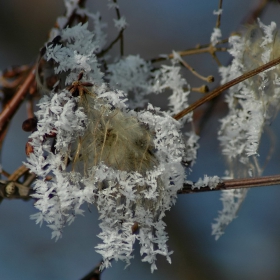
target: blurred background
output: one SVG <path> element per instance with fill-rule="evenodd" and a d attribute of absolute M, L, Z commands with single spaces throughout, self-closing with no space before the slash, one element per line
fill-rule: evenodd
<path fill-rule="evenodd" d="M 217 241 L 211 235 L 211 225 L 222 206 L 219 192 L 180 195 L 176 204 L 166 216 L 167 230 L 170 236 L 169 247 L 173 252 L 171 266 L 160 256 L 157 263 L 158 271 L 151 274 L 149 265 L 140 261 L 139 246 L 135 245 L 135 258 L 125 271 L 123 262 L 113 262 L 112 267 L 103 272 L 101 280 L 122 279 L 146 280 L 167 279 L 215 279 L 232 280 L 236 279 L 275 280 L 280 279 L 280 208 L 279 204 L 280 187 L 274 186 L 251 189 L 239 212 L 238 218 L 226 229 L 226 233 Z M 94 248 L 100 241 L 96 236 L 99 232 L 97 212 L 93 205 L 89 211 L 85 207 L 85 217 L 78 217 L 72 225 L 65 228 L 62 239 L 56 242 L 51 239 L 51 230 L 44 225 L 40 228 L 29 216 L 37 212 L 32 201 L 10 200 L 4 199 L 0 206 L 0 278 L 4 280 L 24 279 L 57 280 L 80 279 L 96 266 L 101 259 Z M 121 14 L 125 16 L 129 25 L 124 34 L 125 54 L 138 54 L 147 60 L 162 54 L 194 47 L 198 44 L 208 44 L 216 19 L 212 12 L 218 9 L 218 0 L 165 0 L 137 0 L 131 1 L 119 0 Z M 58 16 L 64 14 L 63 0 L 11 0 L 0 2 L 0 70 L 14 65 L 33 64 L 37 56 Z M 201 139 L 197 162 L 188 180 L 196 181 L 205 174 L 223 176 L 226 168 L 217 141 L 217 131 L 219 127 L 219 119 L 226 114 L 225 106 L 218 107 L 204 125 L 200 135 Z M 1 153 L 1 164 L 6 171 L 13 172 L 25 159 L 25 144 L 29 135 L 21 129 L 22 121 L 27 118 L 26 108 L 24 103 L 12 122 Z M 223 38 L 227 38 L 231 32 L 240 30 L 242 24 L 260 2 L 255 0 L 224 0 L 221 24 Z M 186 57 L 186 61 L 204 76 L 214 75 L 217 79 L 209 88 L 214 89 L 219 83 L 216 63 L 209 54 Z M 87 0 L 91 12 L 100 11 L 103 19 L 108 23 L 108 43 L 116 36 L 117 32 L 113 25 L 116 11 L 107 9 L 105 0 Z M 273 155 L 263 175 L 279 174 L 280 146 L 280 118 L 278 117 L 271 126 L 277 139 Z M 261 17 L 262 21 L 267 24 L 274 20 L 280 28 L 280 3 L 275 1 L 268 5 Z M 201 82 L 185 70 L 187 81 L 193 86 L 200 86 Z M 224 64 L 229 62 L 229 56 L 224 54 L 217 55 Z M 264 136 L 262 146 L 265 151 L 270 143 L 268 137 Z M 159 103 L 156 95 L 152 100 L 165 109 L 167 104 Z M 118 45 L 111 53 L 118 52 Z M 193 99 L 202 96 L 198 92 Z"/>

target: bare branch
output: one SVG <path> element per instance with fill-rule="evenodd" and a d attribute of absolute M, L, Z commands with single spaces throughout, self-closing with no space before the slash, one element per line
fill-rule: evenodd
<path fill-rule="evenodd" d="M 5 107 L 0 116 L 0 136 L 4 132 L 6 127 L 8 123 L 16 112 L 19 107 L 23 101 L 28 92 L 30 87 L 33 83 L 35 79 L 35 66 L 33 66 L 29 74 L 26 79 L 17 92 L 7 105 Z"/>

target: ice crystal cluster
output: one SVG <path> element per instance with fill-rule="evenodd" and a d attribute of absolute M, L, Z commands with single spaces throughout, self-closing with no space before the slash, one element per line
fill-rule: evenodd
<path fill-rule="evenodd" d="M 149 91 L 156 82 L 148 81 L 149 65 L 140 58 L 129 56 L 108 67 L 108 73 L 103 73 L 96 55 L 104 41 L 104 36 L 96 36 L 87 29 L 87 24 L 55 31 L 60 37 L 60 43 L 47 44 L 44 59 L 54 65 L 54 72 L 60 80 L 55 84 L 53 89 L 40 100 L 36 114 L 38 122 L 36 131 L 31 134 L 29 142 L 33 149 L 26 164 L 38 177 L 34 185 L 36 202 L 35 206 L 40 212 L 32 216 L 38 224 L 45 221 L 53 231 L 52 236 L 57 239 L 61 236 L 63 227 L 73 222 L 76 215 L 84 213 L 81 207 L 83 203 L 95 204 L 99 212 L 101 232 L 98 236 L 103 240 L 96 248 L 103 258 L 102 268 L 110 266 L 110 260 L 124 260 L 128 265 L 132 257 L 133 245 L 137 239 L 141 247 L 140 252 L 143 261 L 150 263 L 152 271 L 156 268 L 155 262 L 158 254 L 165 256 L 170 263 L 170 253 L 166 244 L 168 237 L 163 220 L 166 211 L 175 203 L 177 192 L 183 185 L 185 171 L 182 162 L 186 149 L 192 150 L 195 145 L 193 135 L 186 148 L 180 132 L 181 124 L 159 109 L 149 104 L 145 110 L 139 111 L 129 110 L 127 106 L 127 93 L 119 89 L 127 91 L 133 90 L 145 96 L 144 91 Z M 167 87 L 166 75 L 182 81 L 177 87 L 173 86 L 177 95 L 184 93 L 178 89 L 186 83 L 175 70 L 165 68 L 159 78 L 158 87 Z M 133 85 L 124 77 L 128 76 L 136 79 Z M 69 88 L 74 81 L 79 89 Z M 80 81 L 76 79 L 82 71 L 84 75 Z M 195 158 L 195 152 L 191 152 L 191 157 Z M 102 30 L 97 26 L 94 30 Z M 147 87 L 142 86 L 146 81 Z"/>
<path fill-rule="evenodd" d="M 280 102 L 280 66 L 277 65 L 241 83 L 230 88 L 225 98 L 229 108 L 229 112 L 227 116 L 221 120 L 221 127 L 219 131 L 219 138 L 223 153 L 226 157 L 229 164 L 229 176 L 233 178 L 253 176 L 261 176 L 261 171 L 257 164 L 258 149 L 262 133 L 265 125 L 270 123 L 279 109 Z M 237 35 L 230 37 L 229 42 L 231 46 L 229 52 L 233 57 L 232 63 L 227 67 L 221 67 L 222 83 L 225 83 L 280 56 L 280 38 L 274 22 L 269 25 L 265 25 L 259 21 L 258 24 L 248 27 L 245 33 L 241 36 Z M 217 238 L 223 233 L 224 227 L 234 219 L 247 191 L 242 189 L 238 190 L 223 191 L 222 199 L 224 207 L 213 227 L 213 233 Z"/>

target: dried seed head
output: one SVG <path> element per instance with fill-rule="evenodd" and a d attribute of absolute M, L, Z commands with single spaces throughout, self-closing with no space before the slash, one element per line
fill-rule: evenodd
<path fill-rule="evenodd" d="M 37 125 L 37 119 L 35 118 L 30 118 L 26 120 L 22 123 L 22 129 L 27 132 L 30 132 L 35 130 Z"/>
<path fill-rule="evenodd" d="M 15 193 L 15 186 L 14 182 L 9 182 L 6 187 L 5 191 L 6 191 L 7 196 L 9 196 Z"/>
<path fill-rule="evenodd" d="M 156 160 L 153 154 L 153 139 L 152 134 L 145 125 L 140 123 L 137 118 L 126 113 L 103 102 L 103 100 L 99 100 L 92 96 L 87 95 L 83 106 L 88 117 L 88 126 L 84 136 L 80 140 L 76 153 L 74 161 L 81 160 L 87 170 L 103 162 L 109 167 L 123 171 L 136 171 L 143 174 L 157 165 Z"/>

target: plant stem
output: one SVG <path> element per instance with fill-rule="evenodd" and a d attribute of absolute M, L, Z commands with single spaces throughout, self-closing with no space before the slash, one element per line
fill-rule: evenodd
<path fill-rule="evenodd" d="M 248 188 L 265 186 L 280 185 L 280 175 L 273 175 L 271 176 L 267 176 L 251 178 L 235 179 L 230 180 L 226 180 L 220 183 L 214 188 L 210 188 L 209 186 L 198 188 L 193 188 L 193 185 L 189 184 L 184 184 L 183 188 L 176 193 L 181 194 L 198 193 L 210 191 L 226 190 L 230 190 L 244 188 Z"/>
<path fill-rule="evenodd" d="M 278 57 L 278 58 L 271 61 L 238 77 L 219 87 L 200 99 L 195 102 L 187 108 L 183 110 L 174 116 L 173 117 L 177 120 L 181 119 L 183 117 L 192 111 L 206 102 L 211 100 L 219 95 L 224 91 L 229 88 L 243 81 L 256 75 L 257 74 L 262 72 L 280 63 L 280 57 Z"/>

